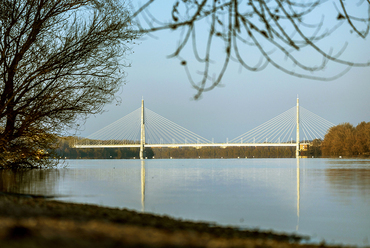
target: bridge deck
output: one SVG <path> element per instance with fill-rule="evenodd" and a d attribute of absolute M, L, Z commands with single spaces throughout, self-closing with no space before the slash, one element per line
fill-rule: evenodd
<path fill-rule="evenodd" d="M 294 143 L 220 143 L 188 144 L 175 143 L 173 144 L 145 144 L 145 147 L 158 148 L 172 148 L 191 147 L 195 147 L 199 148 L 204 147 L 220 147 L 224 148 L 229 147 L 258 147 L 262 146 L 269 147 L 281 147 L 279 146 L 288 147 L 294 147 L 298 144 Z M 114 144 L 110 145 L 77 145 L 73 146 L 76 148 L 136 148 L 134 147 L 140 148 L 140 144 Z M 300 143 L 303 144 L 305 143 Z"/>

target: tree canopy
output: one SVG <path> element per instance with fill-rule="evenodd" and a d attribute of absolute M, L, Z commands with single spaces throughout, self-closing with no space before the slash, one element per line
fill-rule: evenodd
<path fill-rule="evenodd" d="M 331 0 L 284 1 L 278 0 L 179 0 L 167 1 L 160 6 L 160 1 L 154 0 L 148 0 L 143 4 L 136 6 L 136 11 L 133 15 L 136 19 L 140 32 L 151 33 L 167 29 L 179 31 L 179 40 L 176 50 L 168 57 L 175 57 L 179 58 L 186 71 L 190 82 L 197 92 L 195 98 L 200 97 L 203 92 L 211 90 L 220 84 L 227 69 L 233 60 L 249 71 L 260 71 L 271 65 L 289 75 L 318 80 L 332 80 L 341 76 L 354 66 L 370 66 L 370 61 L 356 61 L 356 56 L 343 56 L 346 50 L 347 42 L 338 47 L 339 40 L 344 41 L 349 37 L 363 40 L 368 36 L 370 25 L 370 2 L 361 0 L 357 1 Z M 321 73 L 331 64 L 341 65 L 333 74 Z M 223 58 L 214 55 L 220 50 L 225 52 Z M 192 48 L 194 58 L 190 58 L 189 52 Z M 330 40 L 330 45 L 321 43 Z M 170 6 L 167 10 L 163 10 L 163 6 Z M 197 63 L 193 67 L 190 63 Z"/>
<path fill-rule="evenodd" d="M 355 127 L 349 123 L 344 123 L 333 127 L 329 129 L 323 140 L 322 145 L 322 152 L 324 156 L 341 156 L 364 155 L 370 155 L 370 122 L 362 122 Z"/>
<path fill-rule="evenodd" d="M 86 118 L 89 114 L 101 113 L 103 105 L 116 99 L 114 95 L 120 87 L 124 76 L 122 58 L 128 50 L 127 43 L 137 36 L 131 32 L 130 17 L 128 7 L 120 1 L 116 0 L 1 0 L 0 5 L 0 166 L 5 167 L 24 165 L 29 166 L 42 165 L 49 162 L 49 152 L 56 140 L 55 135 L 68 128 L 76 128 L 79 118 Z"/>

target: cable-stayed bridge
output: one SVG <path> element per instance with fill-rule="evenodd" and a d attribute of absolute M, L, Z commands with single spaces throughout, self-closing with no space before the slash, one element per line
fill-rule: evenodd
<path fill-rule="evenodd" d="M 203 147 L 262 146 L 296 146 L 296 155 L 299 157 L 300 145 L 315 139 L 322 139 L 330 127 L 334 126 L 334 124 L 300 106 L 299 105 L 299 99 L 297 99 L 297 105 L 277 116 L 253 129 L 239 136 L 224 143 L 215 143 L 183 127 L 144 107 L 144 102 L 142 99 L 142 106 L 136 110 L 105 127 L 90 135 L 85 139 L 79 140 L 75 145 L 76 148 L 107 148 L 130 147 L 140 147 L 140 157 L 142 160 L 145 156 L 145 147 L 195 147 L 199 148 Z"/>

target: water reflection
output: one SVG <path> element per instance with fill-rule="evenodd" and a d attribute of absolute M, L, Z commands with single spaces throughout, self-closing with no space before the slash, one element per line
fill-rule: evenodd
<path fill-rule="evenodd" d="M 183 160 L 72 160 L 67 168 L 43 170 L 20 170 L 16 171 L 0 170 L 0 191 L 27 194 L 66 196 L 58 199 L 65 201 L 96 204 L 113 207 L 129 208 L 139 211 L 170 215 L 180 218 L 209 221 L 248 228 L 274 229 L 278 231 L 295 232 L 310 235 L 316 234 L 320 238 L 340 240 L 352 244 L 362 245 L 361 241 L 370 236 L 370 164 L 370 160 L 287 159 Z"/>
<path fill-rule="evenodd" d="M 142 212 L 146 211 L 145 210 L 145 161 L 143 158 L 141 161 L 141 200 Z"/>
<path fill-rule="evenodd" d="M 325 164 L 339 166 L 337 165 L 342 165 L 346 166 L 351 165 L 351 166 L 353 165 L 364 166 L 362 165 L 369 166 L 370 164 L 370 160 L 368 159 L 325 159 Z"/>
<path fill-rule="evenodd" d="M 297 222 L 296 231 L 298 231 L 299 227 L 299 223 L 300 207 L 300 158 L 298 157 L 296 158 L 297 162 L 297 167 L 296 172 L 297 170 L 297 177 L 296 175 L 297 179 Z"/>
<path fill-rule="evenodd" d="M 325 173 L 327 180 L 330 184 L 330 188 L 333 194 L 340 195 L 341 200 L 345 202 L 353 199 L 353 194 L 360 194 L 361 198 L 370 201 L 370 167 L 364 167 L 360 168 L 356 167 L 355 168 L 348 167 L 344 168 L 326 168 Z"/>
<path fill-rule="evenodd" d="M 76 178 L 82 179 L 87 181 L 96 179 L 100 181 L 105 180 L 110 181 L 110 176 L 101 176 L 107 174 L 106 169 L 98 169 L 98 175 L 94 172 L 89 173 L 82 170 L 77 170 L 73 169 L 56 169 L 10 170 L 0 170 L 0 192 L 8 192 L 30 194 L 55 195 L 59 192 L 58 184 L 63 181 L 66 174 L 73 173 Z M 316 168 L 311 169 L 310 172 L 305 174 L 306 181 L 308 177 L 315 180 L 320 177 L 322 170 L 332 193 L 337 196 L 340 196 L 343 201 L 347 201 L 354 193 L 366 200 L 370 200 L 370 160 L 338 160 L 326 160 L 325 163 L 329 165 L 324 170 Z M 302 168 L 300 168 L 300 159 L 296 159 L 296 214 L 299 221 L 300 213 L 300 192 L 301 188 L 300 181 L 300 175 Z M 145 160 L 141 160 L 140 180 L 141 182 L 141 210 L 145 212 L 146 176 Z M 261 178 L 252 167 L 248 172 L 255 177 L 246 180 L 276 180 L 276 178 Z M 123 174 L 125 181 L 127 176 L 133 177 L 132 169 L 121 169 L 121 172 L 117 167 L 116 172 Z M 177 168 L 175 177 L 180 176 L 176 173 L 184 173 L 185 169 Z M 173 173 L 176 171 L 168 170 L 162 173 Z M 231 171 L 227 169 L 227 175 L 231 175 Z M 216 174 L 212 170 L 212 177 Z M 161 183 L 162 188 L 167 186 Z M 270 172 L 274 169 L 270 167 Z M 155 184 L 153 187 L 160 186 Z M 133 179 L 132 184 L 136 181 Z M 221 174 L 223 169 L 219 171 Z M 174 183 L 171 179 L 171 183 Z"/>
<path fill-rule="evenodd" d="M 0 170 L 0 191 L 9 193 L 32 194 L 37 194 L 50 196 L 55 195 L 56 190 L 56 186 L 63 175 L 61 171 L 57 169 L 25 169 L 23 170 Z"/>

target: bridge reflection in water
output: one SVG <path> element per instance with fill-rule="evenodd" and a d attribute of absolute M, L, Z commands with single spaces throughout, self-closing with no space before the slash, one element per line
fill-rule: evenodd
<path fill-rule="evenodd" d="M 43 170 L 0 171 L 0 190 L 4 192 L 56 196 L 59 201 L 95 204 L 112 207 L 126 208 L 184 219 L 215 222 L 219 224 L 250 228 L 271 229 L 281 232 L 295 232 L 308 235 L 316 234 L 318 241 L 322 239 L 367 247 L 370 227 L 370 159 L 298 159 L 227 159 L 127 160 L 69 160 L 70 165 L 66 168 Z"/>
<path fill-rule="evenodd" d="M 299 227 L 299 223 L 300 207 L 300 158 L 296 158 L 297 162 L 297 170 L 296 174 L 297 182 L 297 222 L 296 231 L 298 231 Z"/>
<path fill-rule="evenodd" d="M 145 160 L 141 160 L 141 200 L 142 212 L 146 211 L 145 210 Z"/>
<path fill-rule="evenodd" d="M 297 163 L 296 172 L 296 187 L 297 191 L 296 202 L 296 210 L 297 220 L 296 231 L 300 230 L 299 229 L 299 225 L 300 207 L 300 158 L 296 158 L 296 165 Z M 145 164 L 145 160 L 141 160 L 141 211 L 144 212 L 145 212 L 145 195 L 146 189 L 145 191 L 146 183 L 146 175 Z"/>

